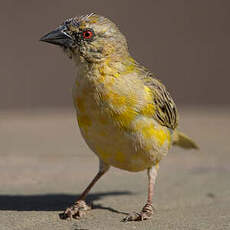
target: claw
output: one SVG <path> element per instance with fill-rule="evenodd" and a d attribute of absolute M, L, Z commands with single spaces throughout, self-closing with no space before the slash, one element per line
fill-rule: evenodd
<path fill-rule="evenodd" d="M 141 213 L 139 213 L 133 212 L 135 213 L 131 213 L 125 217 L 122 221 L 122 222 L 135 221 L 141 220 Z"/>
<path fill-rule="evenodd" d="M 78 201 L 73 205 L 65 210 L 64 212 L 59 215 L 61 219 L 67 219 L 72 220 L 73 218 L 78 219 L 82 217 L 87 213 L 85 212 L 91 209 L 91 207 L 87 205 L 85 201 L 81 200 Z"/>
<path fill-rule="evenodd" d="M 148 204 L 148 202 L 143 208 L 141 212 L 139 213 L 132 213 L 130 214 L 122 220 L 123 222 L 132 221 L 141 221 L 146 220 L 151 218 L 154 212 L 154 208 L 153 208 L 152 204 Z"/>

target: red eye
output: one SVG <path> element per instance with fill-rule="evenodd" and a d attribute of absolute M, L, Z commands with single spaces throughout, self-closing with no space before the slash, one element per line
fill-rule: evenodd
<path fill-rule="evenodd" d="M 83 38 L 86 39 L 91 39 L 93 37 L 94 33 L 90 30 L 87 30 L 83 32 Z"/>

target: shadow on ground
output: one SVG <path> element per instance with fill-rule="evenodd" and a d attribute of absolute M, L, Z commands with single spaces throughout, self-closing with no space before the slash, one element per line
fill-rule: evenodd
<path fill-rule="evenodd" d="M 77 198 L 81 195 L 79 194 L 72 195 L 68 194 L 46 194 L 42 195 L 0 195 L 0 210 L 23 211 L 62 211 L 75 202 Z M 103 206 L 99 204 L 95 205 L 92 203 L 101 199 L 106 196 L 114 196 L 129 195 L 132 193 L 127 191 L 120 192 L 97 193 L 88 195 L 87 200 L 89 203 L 93 204 L 93 208 L 98 209 L 105 209 L 116 213 L 127 214 L 122 212 L 121 212 L 112 208 Z"/>

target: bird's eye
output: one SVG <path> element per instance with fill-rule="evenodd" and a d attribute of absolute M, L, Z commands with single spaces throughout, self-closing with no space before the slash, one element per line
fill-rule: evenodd
<path fill-rule="evenodd" d="M 83 38 L 87 40 L 92 39 L 94 35 L 94 32 L 93 31 L 88 29 L 89 30 L 85 30 L 83 33 Z"/>

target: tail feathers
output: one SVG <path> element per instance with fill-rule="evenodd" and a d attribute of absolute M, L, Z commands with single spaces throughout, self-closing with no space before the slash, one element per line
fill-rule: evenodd
<path fill-rule="evenodd" d="M 186 149 L 199 149 L 199 148 L 195 142 L 183 133 L 178 131 L 179 130 L 176 130 L 173 135 L 173 145 L 176 145 Z"/>

